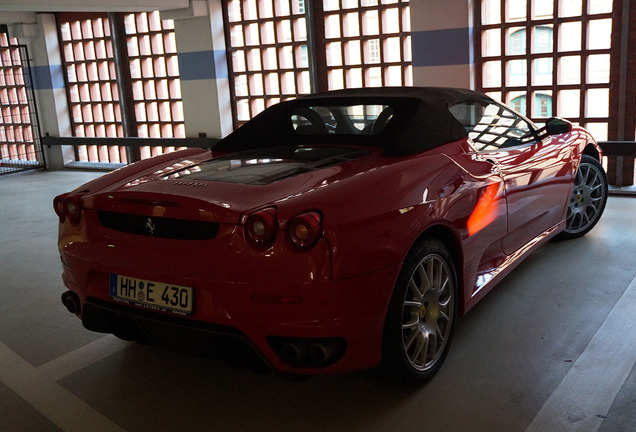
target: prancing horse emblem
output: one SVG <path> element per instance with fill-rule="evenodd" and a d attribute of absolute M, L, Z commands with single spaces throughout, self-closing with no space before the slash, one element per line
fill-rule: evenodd
<path fill-rule="evenodd" d="M 153 236 L 155 232 L 156 228 L 155 224 L 154 223 L 151 218 L 147 218 L 145 226 L 148 235 Z"/>

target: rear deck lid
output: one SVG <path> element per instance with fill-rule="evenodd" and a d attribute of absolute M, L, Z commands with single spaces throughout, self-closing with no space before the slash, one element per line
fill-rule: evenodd
<path fill-rule="evenodd" d="M 341 172 L 340 164 L 369 156 L 370 151 L 358 147 L 342 146 L 285 146 L 273 148 L 266 148 L 215 157 L 202 157 L 154 168 L 152 172 L 141 173 L 136 177 L 111 186 L 86 197 L 86 207 L 104 212 L 176 218 L 198 221 L 213 221 L 223 223 L 236 223 L 244 212 L 302 193 L 336 176 Z"/>
<path fill-rule="evenodd" d="M 268 185 L 287 178 L 356 159 L 368 155 L 369 151 L 343 146 L 283 146 L 285 147 L 266 148 L 243 152 L 218 158 L 203 162 L 195 166 L 188 167 L 167 175 L 166 178 L 196 183 L 200 181 L 213 181 L 253 185 Z"/>

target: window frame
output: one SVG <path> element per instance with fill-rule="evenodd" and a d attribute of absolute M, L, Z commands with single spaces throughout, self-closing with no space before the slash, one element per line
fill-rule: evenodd
<path fill-rule="evenodd" d="M 545 122 L 551 116 L 563 117 L 574 123 L 584 126 L 601 124 L 611 128 L 607 116 L 589 114 L 590 104 L 588 100 L 595 90 L 611 92 L 611 66 L 606 82 L 594 82 L 588 69 L 588 64 L 592 55 L 610 55 L 610 66 L 613 57 L 619 54 L 614 43 L 610 43 L 610 47 L 598 48 L 590 46 L 589 33 L 590 23 L 613 18 L 613 12 L 588 13 L 588 0 L 582 0 L 582 14 L 578 16 L 561 16 L 563 0 L 555 0 L 552 4 L 552 14 L 544 17 L 533 16 L 534 0 L 527 0 L 525 10 L 525 20 L 506 20 L 507 6 L 512 0 L 491 0 L 492 4 L 498 4 L 499 10 L 498 22 L 485 24 L 482 18 L 482 7 L 489 0 L 481 0 L 474 3 L 475 29 L 474 47 L 476 56 L 475 67 L 477 89 L 507 104 L 522 94 L 526 97 L 525 112 L 520 113 L 536 123 Z M 560 42 L 563 25 L 580 23 L 581 33 L 578 49 L 560 49 Z M 579 58 L 578 75 L 578 82 L 560 83 L 559 71 L 564 57 Z M 544 27 L 552 27 L 552 41 L 550 50 L 533 50 L 534 40 L 538 35 L 534 31 Z M 534 83 L 535 69 L 542 59 L 549 59 L 552 63 L 551 79 L 549 83 Z M 525 62 L 525 83 L 519 84 L 510 83 L 508 68 L 511 62 Z M 510 53 L 508 37 L 522 29 L 525 30 L 524 53 Z M 495 54 L 485 55 L 484 48 L 487 31 L 499 31 L 499 46 L 495 48 Z M 561 97 L 568 93 L 578 92 L 580 103 L 578 109 L 565 111 Z M 550 96 L 553 109 L 547 111 L 548 117 L 537 116 L 536 106 L 541 100 L 541 96 Z M 494 67 L 500 85 L 487 85 L 484 70 L 490 66 Z"/>
<path fill-rule="evenodd" d="M 92 12 L 80 13 L 57 13 L 56 17 L 71 127 L 73 135 L 88 138 L 116 137 L 185 138 L 185 124 L 181 97 L 176 45 L 166 53 L 166 38 L 174 38 L 174 25 L 169 25 L 165 28 L 158 11 L 120 14 Z M 83 162 L 127 163 L 175 150 L 175 147 L 145 146 L 135 149 L 114 145 L 77 145 L 75 149 L 75 160 Z M 166 72 L 165 76 L 157 76 L 155 68 L 158 63 L 167 63 L 166 57 L 171 57 L 172 73 Z M 134 43 L 134 37 L 153 39 L 161 53 L 154 52 L 156 47 L 151 44 Z M 131 77 L 131 62 L 140 62 L 139 74 Z M 161 80 L 167 81 L 168 97 L 161 97 Z M 150 62 L 149 75 L 142 70 L 142 62 Z M 154 128 L 160 132 L 144 133 L 144 129 Z M 77 70 L 85 71 L 79 80 Z M 135 86 L 141 87 L 141 91 L 134 91 Z M 140 25 L 145 31 L 136 31 Z M 98 52 L 95 46 L 104 46 Z M 160 105 L 169 104 L 169 110 Z M 170 91 L 171 86 L 177 90 Z"/>
<path fill-rule="evenodd" d="M 44 157 L 40 140 L 40 131 L 33 83 L 32 68 L 27 46 L 19 43 L 18 38 L 11 38 L 8 33 L 0 32 L 0 175 L 24 169 L 38 168 L 44 165 Z"/>
<path fill-rule="evenodd" d="M 411 49 L 410 6 L 409 0 L 331 0 L 332 6 L 325 6 L 327 1 L 303 3 L 307 0 L 232 0 L 222 2 L 233 122 L 235 129 L 271 104 L 306 94 L 345 88 L 397 85 L 413 86 Z M 304 19 L 306 26 L 306 38 L 299 40 L 292 38 L 293 50 L 299 45 L 306 46 L 308 65 L 294 63 L 293 68 L 283 68 L 284 72 L 294 72 L 296 81 L 296 93 L 281 92 L 268 94 L 264 90 L 256 94 L 250 94 L 251 79 L 259 79 L 264 61 L 260 59 L 260 68 L 249 69 L 247 58 L 243 56 L 240 69 L 235 67 L 234 56 L 254 47 L 246 43 L 245 27 L 250 26 L 266 26 L 268 21 L 276 22 L 291 18 L 299 20 Z M 289 10 L 293 12 L 292 2 L 299 1 L 304 5 L 293 17 L 286 15 L 282 17 L 270 16 L 261 18 L 261 9 L 265 3 L 290 2 Z M 365 29 L 363 18 L 364 14 L 377 12 L 377 31 Z M 377 62 L 367 63 L 365 57 L 367 45 L 374 44 Z M 256 1 L 258 5 L 255 16 L 244 17 L 245 4 Z M 261 52 L 274 46 L 283 47 L 286 43 L 277 40 L 275 44 L 267 43 L 256 46 Z M 354 16 L 349 20 L 358 30 L 345 34 L 345 17 Z M 338 23 L 338 37 L 326 31 L 331 20 Z M 309 85 L 298 85 L 298 78 L 302 73 L 309 78 Z M 238 8 L 239 19 L 230 16 L 232 5 Z M 328 59 L 327 49 L 337 58 L 335 64 Z M 242 35 L 241 45 L 234 36 L 239 29 Z M 354 55 L 344 49 L 346 44 L 352 44 Z M 397 24 L 391 22 L 390 16 L 398 16 Z M 393 48 L 397 40 L 399 54 Z M 246 104 L 249 115 L 244 114 Z M 399 81 L 395 76 L 399 70 Z M 332 50 L 329 44 L 334 44 Z"/>
<path fill-rule="evenodd" d="M 230 79 L 230 93 L 233 124 L 235 128 L 253 117 L 265 108 L 278 102 L 311 92 L 309 58 L 308 52 L 303 56 L 303 49 L 308 51 L 307 8 L 295 7 L 299 2 L 304 4 L 304 0 L 231 0 L 222 2 L 228 71 Z M 257 7 L 250 10 L 244 6 L 249 2 L 255 2 Z M 243 85 L 247 91 L 238 91 Z M 280 5 L 287 4 L 287 9 Z M 304 20 L 305 26 L 300 26 Z M 307 63 L 303 64 L 305 58 Z"/>

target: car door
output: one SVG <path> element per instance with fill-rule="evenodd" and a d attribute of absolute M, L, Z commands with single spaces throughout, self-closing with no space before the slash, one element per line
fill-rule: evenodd
<path fill-rule="evenodd" d="M 508 228 L 502 244 L 505 253 L 512 254 L 539 235 L 560 222 L 564 217 L 567 200 L 570 194 L 572 166 L 572 161 L 566 146 L 557 138 L 551 136 L 539 137 L 533 124 L 516 113 L 497 103 L 484 101 L 462 103 L 470 106 L 451 107 L 451 112 L 470 111 L 470 117 L 460 120 L 466 128 L 473 143 L 476 153 L 490 161 L 504 179 L 508 216 Z"/>

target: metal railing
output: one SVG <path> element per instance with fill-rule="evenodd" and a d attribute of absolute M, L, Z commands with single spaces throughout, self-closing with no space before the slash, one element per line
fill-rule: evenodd
<path fill-rule="evenodd" d="M 634 186 L 634 168 L 636 156 L 636 141 L 604 141 L 599 143 L 605 157 L 607 157 L 607 166 L 608 180 L 611 185 L 621 188 L 627 186 Z"/>
<path fill-rule="evenodd" d="M 6 34 L 0 32 L 0 175 L 21 170 L 37 168 L 44 166 L 44 157 L 41 146 L 39 124 L 30 64 L 30 59 L 26 45 L 17 44 L 17 40 L 8 38 Z"/>
<path fill-rule="evenodd" d="M 210 149 L 221 139 L 204 137 L 190 138 L 139 138 L 135 137 L 123 138 L 96 138 L 74 137 L 62 137 L 44 136 L 41 141 L 44 146 L 82 146 L 117 147 L 125 147 L 130 155 L 138 155 L 140 151 L 131 151 L 143 147 L 173 149 L 193 147 L 206 149 Z M 634 167 L 636 156 L 636 141 L 605 141 L 599 143 L 607 160 L 609 183 L 614 186 L 621 187 L 634 185 Z M 118 164 L 107 160 L 102 162 L 72 162 L 71 167 L 111 169 L 125 164 Z M 133 162 L 136 160 L 133 156 L 129 161 Z"/>
<path fill-rule="evenodd" d="M 139 148 L 149 147 L 152 149 L 161 149 L 160 153 L 163 153 L 183 148 L 197 148 L 210 149 L 220 140 L 216 138 L 201 137 L 191 138 L 147 138 L 129 137 L 125 138 L 117 137 L 101 137 L 97 138 L 75 137 L 59 137 L 46 135 L 41 140 L 43 146 L 50 148 L 53 146 L 72 146 L 76 148 L 83 146 L 94 146 L 105 149 L 104 154 L 108 155 L 113 150 L 118 151 L 124 147 L 128 156 L 127 160 L 131 163 L 140 159 Z M 112 169 L 126 164 L 113 161 L 107 158 L 99 161 L 76 161 L 66 165 L 68 167 L 100 169 Z"/>

